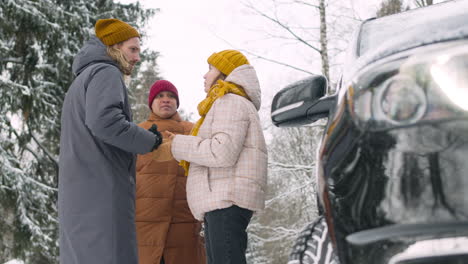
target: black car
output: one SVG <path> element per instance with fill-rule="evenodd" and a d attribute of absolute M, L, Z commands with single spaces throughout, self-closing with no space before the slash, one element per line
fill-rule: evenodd
<path fill-rule="evenodd" d="M 335 95 L 326 95 L 327 81 L 325 77 L 318 75 L 288 86 L 276 94 L 272 103 L 272 121 L 277 126 L 294 126 L 311 123 L 323 118 L 329 119 L 323 136 L 317 162 L 318 200 L 323 214 L 303 232 L 296 242 L 290 263 L 390 264 L 429 263 L 468 263 L 468 0 L 446 2 L 393 15 L 364 21 L 354 39 Z"/>

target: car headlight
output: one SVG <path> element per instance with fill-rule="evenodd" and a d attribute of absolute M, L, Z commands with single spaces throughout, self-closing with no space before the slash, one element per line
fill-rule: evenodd
<path fill-rule="evenodd" d="M 411 124 L 421 119 L 427 108 L 427 100 L 423 88 L 410 76 L 399 74 L 398 75 L 391 77 L 382 84 L 382 89 L 377 90 L 376 99 L 373 108 L 381 116 L 387 121 L 394 124 Z"/>
<path fill-rule="evenodd" d="M 457 106 L 466 111 L 468 110 L 468 76 L 467 72 L 468 66 L 468 49 L 465 45 L 454 49 L 448 54 L 439 56 L 430 68 L 431 75 L 434 80 L 445 93 L 446 96 Z"/>
<path fill-rule="evenodd" d="M 377 65 L 371 65 L 361 71 L 355 81 L 351 84 L 354 92 L 353 98 L 350 98 L 353 115 L 359 124 L 371 130 L 380 130 L 413 125 L 437 120 L 448 119 L 466 118 L 468 114 L 468 41 L 459 41 L 448 44 L 440 44 L 436 47 L 426 48 L 415 54 L 411 54 L 403 58 L 389 58 L 384 62 Z"/>

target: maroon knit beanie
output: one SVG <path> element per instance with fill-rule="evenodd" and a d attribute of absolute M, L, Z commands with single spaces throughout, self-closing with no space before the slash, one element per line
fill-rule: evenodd
<path fill-rule="evenodd" d="M 176 96 L 177 104 L 177 109 L 179 106 L 179 100 L 178 91 L 176 87 L 170 82 L 166 80 L 157 80 L 152 86 L 149 93 L 148 101 L 148 105 L 150 109 L 152 109 L 151 107 L 154 99 L 159 93 L 163 91 L 167 91 L 171 92 Z"/>

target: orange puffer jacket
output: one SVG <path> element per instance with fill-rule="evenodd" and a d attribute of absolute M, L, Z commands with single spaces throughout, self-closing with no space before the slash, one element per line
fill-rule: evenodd
<path fill-rule="evenodd" d="M 159 264 L 163 255 L 165 263 L 176 264 L 194 263 L 192 264 L 206 263 L 204 243 L 199 234 L 201 225 L 192 215 L 187 204 L 186 195 L 186 177 L 183 170 L 174 159 L 166 161 L 160 161 L 154 160 L 154 152 L 143 155 L 138 155 L 137 161 L 136 200 L 136 222 L 139 258 L 139 264 Z M 169 131 L 175 134 L 189 134 L 193 124 L 182 120 L 177 113 L 169 119 L 162 119 L 152 113 L 148 120 L 138 125 L 146 129 L 150 128 L 152 124 L 157 124 L 159 132 Z"/>

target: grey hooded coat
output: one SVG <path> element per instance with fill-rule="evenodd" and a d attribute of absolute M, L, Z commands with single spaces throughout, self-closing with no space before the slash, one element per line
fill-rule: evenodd
<path fill-rule="evenodd" d="M 132 116 L 129 104 L 127 91 L 122 74 L 117 65 L 106 53 L 106 47 L 98 38 L 93 36 L 75 57 L 72 69 L 76 77 L 66 94 L 62 111 L 59 168 L 59 192 L 58 201 L 60 240 L 60 264 L 138 264 L 135 224 L 135 154 L 143 154 L 151 151 L 156 139 L 154 134 L 132 123 Z"/>

